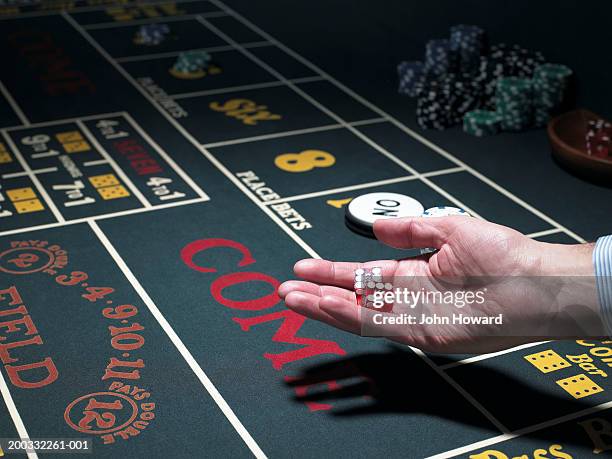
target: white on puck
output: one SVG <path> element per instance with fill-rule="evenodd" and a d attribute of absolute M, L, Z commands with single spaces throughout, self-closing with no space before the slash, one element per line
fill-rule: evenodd
<path fill-rule="evenodd" d="M 376 192 L 362 195 L 355 198 L 350 202 L 346 209 L 346 216 L 354 224 L 372 227 L 375 220 L 419 216 L 423 214 L 424 208 L 420 202 L 413 198 L 402 194 L 385 192 Z"/>

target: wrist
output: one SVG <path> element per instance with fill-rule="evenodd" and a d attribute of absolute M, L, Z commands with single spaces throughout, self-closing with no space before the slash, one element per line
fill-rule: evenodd
<path fill-rule="evenodd" d="M 595 279 L 595 270 L 593 262 L 593 256 L 594 244 L 584 244 L 570 245 L 541 243 L 537 243 L 538 262 L 533 274 L 540 278 L 539 282 L 554 287 L 557 313 L 554 327 L 559 331 L 558 338 L 571 337 L 601 336 L 605 333 L 600 315 L 600 310 Z"/>
<path fill-rule="evenodd" d="M 532 275 L 541 276 L 595 276 L 593 261 L 593 256 L 594 244 L 581 244 L 571 245 L 536 242 L 536 257 L 538 261 L 531 273 Z"/>

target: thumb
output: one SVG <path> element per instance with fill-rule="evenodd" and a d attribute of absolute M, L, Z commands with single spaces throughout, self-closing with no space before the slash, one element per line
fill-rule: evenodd
<path fill-rule="evenodd" d="M 461 223 L 465 223 L 465 217 L 460 216 L 428 218 L 420 217 L 410 217 L 398 219 L 380 219 L 375 221 L 374 226 L 374 232 L 378 240 L 387 245 L 397 248 L 421 248 L 430 247 L 440 249 L 444 243 L 448 242 L 448 238 Z"/>

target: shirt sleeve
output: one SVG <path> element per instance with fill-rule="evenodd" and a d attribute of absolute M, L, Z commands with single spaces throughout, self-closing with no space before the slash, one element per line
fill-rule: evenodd
<path fill-rule="evenodd" d="M 600 305 L 601 316 L 608 336 L 612 336 L 612 235 L 602 237 L 597 240 L 593 254 L 593 259 L 596 277 L 597 292 Z"/>

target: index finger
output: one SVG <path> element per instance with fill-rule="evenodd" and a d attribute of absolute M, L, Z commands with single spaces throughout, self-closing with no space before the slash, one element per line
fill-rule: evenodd
<path fill-rule="evenodd" d="M 367 268 L 380 267 L 382 270 L 382 277 L 393 276 L 397 267 L 398 262 L 394 260 L 386 260 L 372 261 L 364 263 L 352 262 L 332 262 L 327 260 L 313 259 L 305 259 L 297 262 L 294 267 L 294 271 L 297 276 L 303 279 L 320 284 L 332 285 L 352 289 L 354 282 L 354 270 L 361 268 Z"/>

